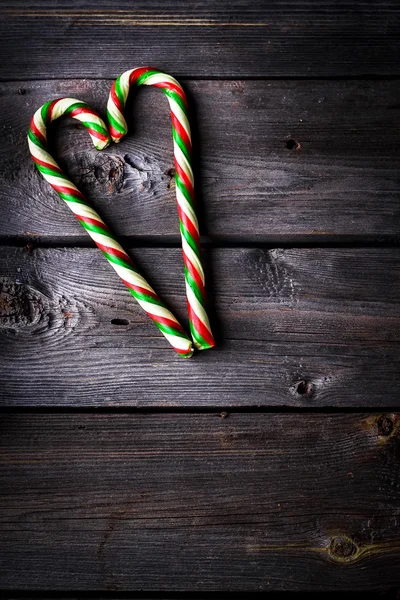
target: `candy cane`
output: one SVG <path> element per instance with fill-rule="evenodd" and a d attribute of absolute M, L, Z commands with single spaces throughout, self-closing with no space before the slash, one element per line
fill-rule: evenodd
<path fill-rule="evenodd" d="M 112 86 L 107 106 L 107 111 L 111 136 L 116 143 L 127 133 L 127 124 L 123 114 L 131 86 L 150 85 L 161 88 L 168 98 L 171 112 L 174 150 L 176 194 L 180 225 L 190 328 L 194 344 L 198 350 L 214 347 L 215 344 L 205 306 L 205 281 L 200 254 L 200 239 L 198 222 L 195 211 L 194 194 L 194 182 L 191 164 L 191 154 L 192 148 L 186 96 L 181 86 L 176 79 L 151 67 L 144 67 L 130 70 L 125 72 L 116 80 Z"/>
<path fill-rule="evenodd" d="M 44 104 L 33 116 L 28 132 L 28 142 L 32 157 L 39 171 L 71 209 L 140 305 L 155 323 L 176 351 L 184 357 L 190 357 L 193 352 L 192 343 L 179 323 L 147 282 L 137 271 L 130 258 L 119 244 L 97 212 L 93 209 L 83 195 L 67 177 L 49 153 L 47 139 L 47 128 L 50 123 L 63 115 L 68 115 L 79 120 L 88 130 L 96 148 L 100 150 L 106 148 L 111 141 L 106 126 L 98 114 L 86 104 L 78 100 L 70 98 L 62 98 Z"/>

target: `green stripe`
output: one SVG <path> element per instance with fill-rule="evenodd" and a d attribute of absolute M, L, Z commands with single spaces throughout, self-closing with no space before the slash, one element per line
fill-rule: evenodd
<path fill-rule="evenodd" d="M 36 165 L 39 171 L 43 174 L 45 174 L 53 176 L 62 178 L 66 178 L 64 174 L 62 173 L 60 173 L 42 165 L 40 165 L 36 163 Z"/>
<path fill-rule="evenodd" d="M 200 304 L 205 308 L 204 305 L 204 299 L 198 286 L 189 271 L 185 264 L 184 269 L 185 277 L 191 289 L 195 295 Z"/>
<path fill-rule="evenodd" d="M 30 128 L 28 130 L 28 136 L 29 138 L 32 142 L 43 150 L 47 151 L 47 147 L 42 143 Z"/>
<path fill-rule="evenodd" d="M 207 348 L 211 348 L 211 345 L 204 340 L 204 339 L 195 328 L 193 323 L 191 320 L 189 321 L 191 333 L 193 340 L 196 340 L 202 347 Z"/>
<path fill-rule="evenodd" d="M 157 70 L 151 70 L 141 75 L 136 81 L 136 85 L 141 85 L 145 84 L 145 82 L 150 76 L 161 73 L 161 71 Z"/>
<path fill-rule="evenodd" d="M 151 304 L 155 304 L 156 306 L 160 306 L 165 309 L 168 310 L 163 301 L 159 299 L 148 296 L 147 295 L 132 289 L 133 288 L 128 288 L 130 292 L 136 299 L 137 300 L 143 300 L 143 302 L 148 302 Z M 173 328 L 163 324 L 162 326 L 172 330 Z M 181 337 L 187 337 L 185 333 L 185 335 Z M 156 317 L 157 319 L 157 315 L 153 315 Z M 157 321 L 157 325 L 161 325 L 158 323 Z"/>
<path fill-rule="evenodd" d="M 63 192 L 57 191 L 58 194 L 64 201 L 69 202 L 73 202 L 79 204 L 85 205 L 86 206 L 90 206 L 90 204 L 85 200 L 79 197 Z"/>
<path fill-rule="evenodd" d="M 180 107 L 187 117 L 187 108 L 184 102 L 177 92 L 173 90 L 171 90 L 167 88 L 162 88 L 165 95 L 174 100 Z"/>
<path fill-rule="evenodd" d="M 132 264 L 128 259 L 125 260 L 113 254 L 106 252 L 108 251 L 101 250 L 104 255 L 110 262 L 126 268 L 133 272 L 133 273 L 137 273 Z M 107 232 L 108 237 L 110 237 L 108 233 Z"/>
<path fill-rule="evenodd" d="M 81 121 L 81 122 L 86 128 L 95 130 L 96 131 L 108 137 L 108 131 L 103 127 L 93 122 Z"/>
<path fill-rule="evenodd" d="M 124 95 L 120 85 L 121 76 L 119 76 L 116 81 L 115 84 L 115 91 L 121 105 L 123 108 L 125 105 L 126 98 L 125 100 Z"/>
<path fill-rule="evenodd" d="M 159 322 L 155 320 L 154 322 L 155 322 L 158 327 L 161 331 L 181 338 L 190 341 L 188 337 L 184 332 L 180 331 L 177 330 L 171 327 Z"/>
<path fill-rule="evenodd" d="M 195 207 L 192 199 L 190 194 L 181 178 L 180 178 L 178 173 L 176 171 L 175 176 L 175 181 L 177 186 L 183 194 L 187 200 L 194 211 L 195 211 Z"/>
<path fill-rule="evenodd" d="M 107 109 L 107 116 L 108 120 L 112 127 L 118 131 L 122 134 L 125 134 L 127 131 L 124 125 L 120 124 L 112 115 Z"/>
<path fill-rule="evenodd" d="M 41 113 L 42 119 L 45 125 L 49 124 L 48 123 L 48 112 L 49 106 L 55 101 L 47 101 L 41 108 Z"/>
<path fill-rule="evenodd" d="M 201 259 L 200 250 L 191 234 L 190 233 L 186 228 L 182 222 L 180 220 L 180 230 L 181 234 L 185 239 L 191 248 L 195 253 L 199 259 L 200 261 Z"/>
<path fill-rule="evenodd" d="M 133 290 L 129 288 L 131 292 L 135 297 L 135 298 L 161 307 L 166 308 L 164 304 L 160 299 L 156 299 L 151 296 L 147 296 L 149 295 L 136 291 L 138 290 Z"/>
<path fill-rule="evenodd" d="M 191 161 L 191 157 L 189 151 L 187 147 L 180 136 L 177 131 L 173 126 L 172 128 L 173 138 L 187 159 L 190 165 Z"/>
<path fill-rule="evenodd" d="M 84 108 L 89 109 L 92 113 L 93 111 L 86 103 L 82 102 L 76 102 L 67 108 L 64 112 L 64 114 L 68 115 L 69 113 L 78 108 Z"/>
<path fill-rule="evenodd" d="M 81 223 L 88 231 L 92 231 L 92 232 L 101 234 L 112 239 L 114 239 L 110 234 L 110 233 L 107 229 L 84 221 L 81 221 Z M 90 218 L 94 218 L 92 217 L 87 217 Z M 85 218 L 84 215 L 83 218 Z"/>

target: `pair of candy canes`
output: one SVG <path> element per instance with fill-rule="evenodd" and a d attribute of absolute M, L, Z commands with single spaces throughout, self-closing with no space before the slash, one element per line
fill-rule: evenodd
<path fill-rule="evenodd" d="M 63 98 L 48 102 L 36 111 L 31 121 L 28 133 L 29 148 L 38 170 L 70 208 L 141 306 L 154 322 L 176 351 L 182 356 L 188 358 L 193 355 L 193 344 L 199 351 L 215 346 L 205 306 L 205 282 L 200 253 L 200 236 L 194 201 L 194 183 L 191 162 L 191 137 L 186 96 L 176 79 L 153 68 L 145 67 L 126 71 L 113 83 L 107 104 L 108 128 L 98 114 L 85 103 L 71 98 Z M 47 128 L 50 123 L 63 115 L 77 118 L 88 131 L 96 148 L 101 150 L 107 147 L 111 141 L 119 142 L 128 131 L 124 111 L 130 88 L 136 85 L 151 85 L 162 89 L 168 99 L 171 112 L 174 151 L 176 194 L 181 234 L 189 321 L 192 340 L 188 337 L 183 328 L 149 284 L 139 273 L 130 258 L 117 241 L 102 219 L 72 182 L 66 176 L 48 151 Z"/>

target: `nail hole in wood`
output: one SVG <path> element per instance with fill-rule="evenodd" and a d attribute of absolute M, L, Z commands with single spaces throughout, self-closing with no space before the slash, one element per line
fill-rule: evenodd
<path fill-rule="evenodd" d="M 172 167 L 166 171 L 165 170 L 165 174 L 171 178 L 175 177 L 175 169 L 176 168 Z"/>
<path fill-rule="evenodd" d="M 301 148 L 301 144 L 297 141 L 293 139 L 290 139 L 286 141 L 286 148 L 290 150 L 298 150 Z"/>
<path fill-rule="evenodd" d="M 312 383 L 305 380 L 300 380 L 294 384 L 294 388 L 297 394 L 298 394 L 302 396 L 310 398 L 313 394 L 314 392 L 314 386 Z"/>
<path fill-rule="evenodd" d="M 124 326 L 129 325 L 129 321 L 125 319 L 115 318 L 111 320 L 111 324 L 119 326 Z"/>

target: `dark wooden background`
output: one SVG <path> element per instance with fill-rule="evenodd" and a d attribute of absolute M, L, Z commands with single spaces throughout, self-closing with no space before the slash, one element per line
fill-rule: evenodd
<path fill-rule="evenodd" d="M 44 2 L 20 0 L 0 3 L 0 89 L 1 107 L 0 188 L 0 587 L 7 597 L 124 597 L 125 593 L 210 598 L 212 592 L 373 592 L 379 597 L 395 597 L 400 586 L 400 218 L 400 37 L 400 5 L 396 2 L 271 1 L 137 2 Z M 111 81 L 127 68 L 151 64 L 179 78 L 189 97 L 194 138 L 196 183 L 212 321 L 219 346 L 183 362 L 134 301 L 73 216 L 34 169 L 25 141 L 31 114 L 48 99 L 69 95 L 88 102 L 103 114 Z M 56 156 L 82 191 L 86 193 L 157 290 L 184 322 L 187 318 L 173 175 L 172 143 L 167 102 L 158 89 L 137 89 L 129 107 L 130 135 L 120 144 L 99 153 L 73 120 L 63 119 L 52 134 Z"/>

